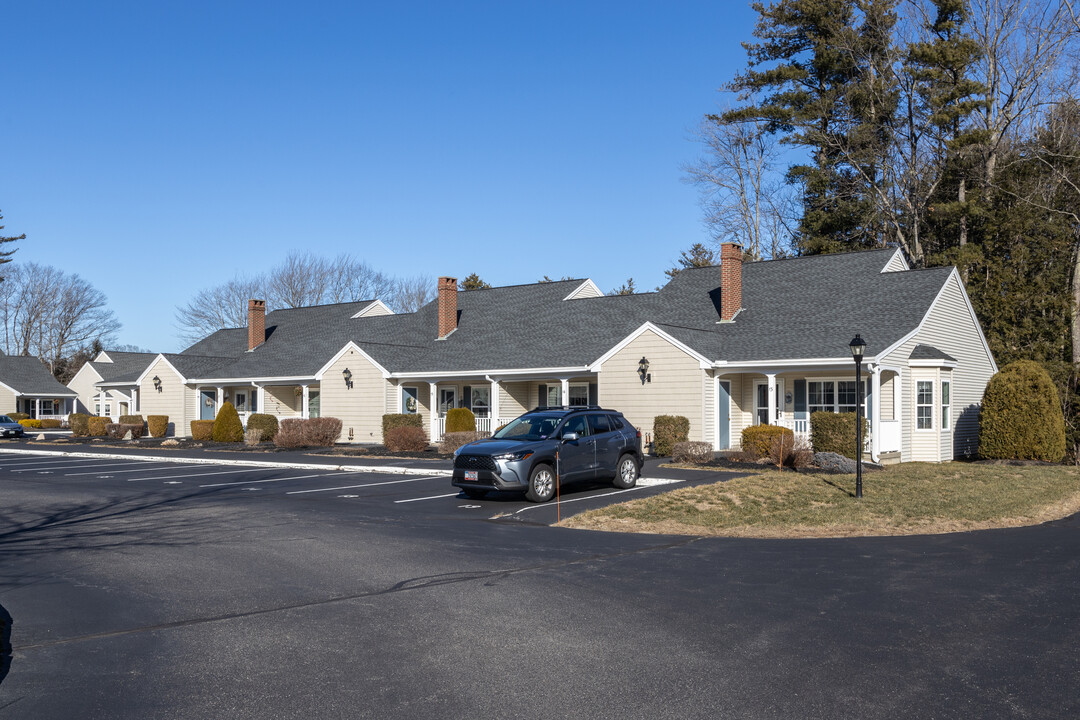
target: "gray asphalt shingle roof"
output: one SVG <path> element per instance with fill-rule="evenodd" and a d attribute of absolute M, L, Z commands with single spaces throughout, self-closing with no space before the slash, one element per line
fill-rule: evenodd
<path fill-rule="evenodd" d="M 75 393 L 56 380 L 46 366 L 45 367 L 37 357 L 0 355 L 0 381 L 18 393 L 35 396 L 48 397 L 78 397 Z"/>
<path fill-rule="evenodd" d="M 909 355 L 909 359 L 930 360 L 942 360 L 950 362 L 957 362 L 956 359 L 944 352 L 932 346 L 924 344 L 917 344 Z"/>
<path fill-rule="evenodd" d="M 106 351 L 107 356 L 114 362 L 105 362 L 93 361 L 88 364 L 102 377 L 101 383 L 133 383 L 157 357 L 157 353 L 141 353 L 110 351 Z"/>
<path fill-rule="evenodd" d="M 709 359 L 732 362 L 849 357 L 848 344 L 855 333 L 862 333 L 868 357 L 881 352 L 917 327 L 953 269 L 947 268 L 880 273 L 895 251 L 890 249 L 743 264 L 742 310 L 732 322 L 719 322 L 720 267 L 685 269 L 658 292 L 563 301 L 582 279 L 493 288 L 458 293 L 458 329 L 443 340 L 437 340 L 438 302 L 433 301 L 414 313 L 352 319 L 353 315 L 372 301 L 273 311 L 266 316 L 267 341 L 249 353 L 245 328 L 221 330 L 174 357 L 189 358 L 190 370 L 180 370 L 188 378 L 311 377 L 351 340 L 390 372 L 474 372 L 484 370 L 588 366 L 647 321 Z"/>

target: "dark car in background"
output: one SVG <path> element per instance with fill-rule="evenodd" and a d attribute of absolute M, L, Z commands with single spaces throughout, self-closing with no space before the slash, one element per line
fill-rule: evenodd
<path fill-rule="evenodd" d="M 25 437 L 25 430 L 23 426 L 11 418 L 5 415 L 0 415 L 0 436 L 5 437 Z"/>
<path fill-rule="evenodd" d="M 455 454 L 452 484 L 462 489 L 468 497 L 480 498 L 490 491 L 524 491 L 527 500 L 544 503 L 554 497 L 558 486 L 566 483 L 610 478 L 617 488 L 630 488 L 636 484 L 644 460 L 641 450 L 641 434 L 619 412 L 594 406 L 572 406 L 568 407 L 539 407 L 520 416 L 495 432 L 492 437 L 464 445 Z"/>

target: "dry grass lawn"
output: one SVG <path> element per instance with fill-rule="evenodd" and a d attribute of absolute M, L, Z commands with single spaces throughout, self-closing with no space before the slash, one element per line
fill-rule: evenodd
<path fill-rule="evenodd" d="M 566 527 L 631 532 L 718 536 L 767 537 L 837 537 L 844 536 L 930 534 L 1036 524 L 1080 512 L 1080 468 L 1072 466 L 1030 465 L 1019 466 L 964 463 L 927 464 L 909 463 L 863 474 L 864 498 L 854 499 L 855 475 L 815 475 L 773 471 L 705 486 L 690 487 L 573 516 L 560 524 Z"/>

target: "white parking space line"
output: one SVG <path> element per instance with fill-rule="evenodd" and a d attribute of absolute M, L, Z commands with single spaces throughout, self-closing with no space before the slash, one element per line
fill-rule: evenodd
<path fill-rule="evenodd" d="M 258 472 L 259 468 L 246 467 L 235 470 L 230 470 L 206 473 L 200 473 L 180 475 L 162 476 L 135 478 L 130 478 L 126 481 L 131 482 L 145 480 L 160 480 L 178 478 L 190 478 L 217 475 L 226 474 L 233 474 Z"/>
<path fill-rule="evenodd" d="M 512 514 L 518 514 L 530 510 L 555 507 L 558 504 L 566 504 L 580 501 L 617 495 L 644 489 L 652 485 L 637 485 L 634 487 L 601 494 L 573 498 L 566 500 L 562 500 L 558 503 L 553 502 L 531 505 L 516 511 Z"/>
<path fill-rule="evenodd" d="M 395 504 L 414 502 L 435 499 L 458 496 L 460 492 L 451 493 L 442 495 L 424 497 L 420 498 L 414 498 L 402 500 L 395 501 Z"/>
<path fill-rule="evenodd" d="M 301 476 L 289 476 L 285 477 L 251 481 L 243 481 L 220 483 L 199 485 L 199 487 L 204 488 L 232 486 L 239 485 L 250 485 L 263 483 L 280 482 L 292 480 L 306 479 L 318 477 L 324 477 L 332 475 L 340 475 L 341 473 L 333 472 L 335 473 L 324 473 Z"/>
<path fill-rule="evenodd" d="M 27 472 L 34 472 L 42 470 L 56 470 L 71 469 L 71 465 L 61 465 L 57 466 L 39 466 L 32 468 L 17 470 L 13 470 L 14 473 Z M 97 465 L 81 465 L 76 469 L 120 466 L 129 465 L 140 461 L 129 461 L 123 462 L 104 463 Z M 83 473 L 86 474 L 95 474 L 93 473 Z"/>
<path fill-rule="evenodd" d="M 171 466 L 167 464 L 163 464 L 158 467 L 147 467 L 145 466 L 133 469 L 119 470 L 112 470 L 88 472 L 68 473 L 64 473 L 64 476 L 75 476 L 94 475 L 107 474 L 111 475 L 115 474 L 161 470 L 163 470 Z"/>
<path fill-rule="evenodd" d="M 0 464 L 0 469 L 4 469 L 26 465 L 32 465 L 48 463 L 52 463 L 64 461 L 64 458 L 52 457 L 45 457 L 32 460 L 23 460 L 19 458 L 13 458 L 17 462 L 5 463 Z M 93 462 L 97 459 L 89 458 L 83 459 L 73 459 L 67 462 Z"/>
<path fill-rule="evenodd" d="M 369 487 L 388 485 L 438 479 L 443 481 L 445 478 L 441 476 L 428 477 L 412 478 L 401 480 L 379 482 L 328 488 L 322 488 L 296 491 L 286 492 L 287 495 L 312 493 L 319 492 L 326 492 Z"/>

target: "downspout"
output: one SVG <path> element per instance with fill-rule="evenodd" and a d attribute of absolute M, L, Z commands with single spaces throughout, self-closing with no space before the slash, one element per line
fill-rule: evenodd
<path fill-rule="evenodd" d="M 873 403 L 870 421 L 871 425 L 871 458 L 874 463 L 880 464 L 881 405 L 880 396 L 881 365 L 876 362 L 867 367 L 871 374 L 871 398 Z"/>

